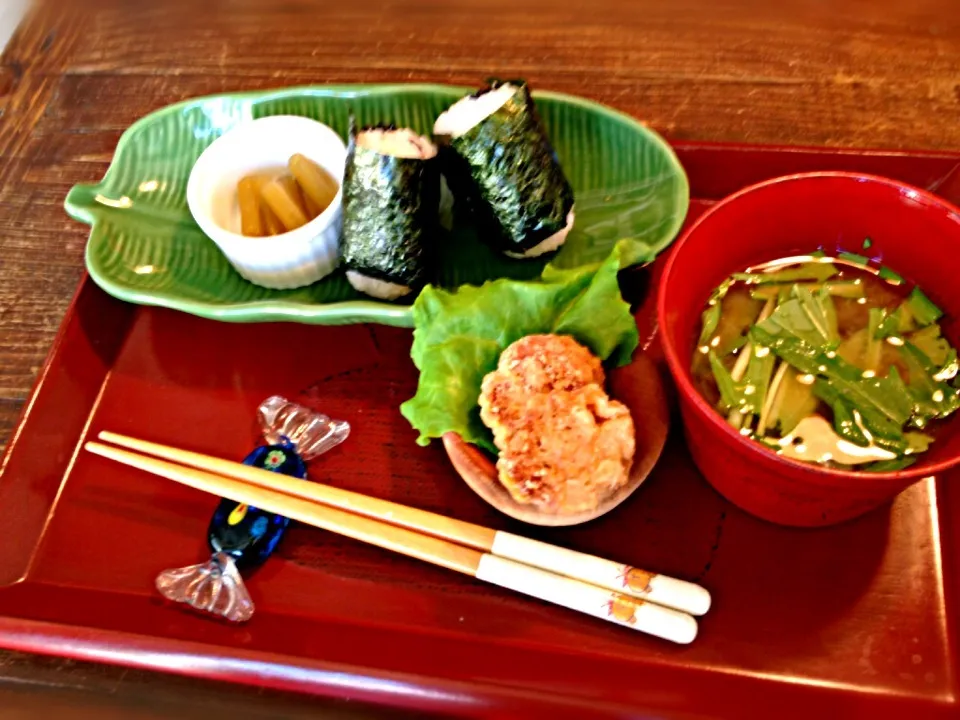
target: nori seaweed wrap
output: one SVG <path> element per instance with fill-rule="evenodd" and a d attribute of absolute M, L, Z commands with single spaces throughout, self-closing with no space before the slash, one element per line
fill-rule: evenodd
<path fill-rule="evenodd" d="M 503 82 L 494 80 L 489 87 L 462 99 L 441 115 L 435 123 L 434 133 L 441 148 L 444 173 L 454 195 L 472 210 L 484 237 L 492 246 L 512 257 L 532 257 L 557 249 L 564 241 L 573 223 L 574 193 L 564 174 L 535 109 L 528 87 L 523 81 Z"/>
<path fill-rule="evenodd" d="M 436 245 L 439 228 L 440 174 L 436 147 L 431 141 L 405 129 L 389 127 L 366 128 L 358 132 L 352 124 L 343 184 L 343 222 L 341 254 L 348 280 L 357 290 L 382 299 L 396 299 L 419 289 L 430 279 L 436 260 Z"/>

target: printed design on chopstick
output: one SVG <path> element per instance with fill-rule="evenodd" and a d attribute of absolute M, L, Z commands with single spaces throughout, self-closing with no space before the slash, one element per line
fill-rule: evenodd
<path fill-rule="evenodd" d="M 625 624 L 632 625 L 636 624 L 636 610 L 645 602 L 617 593 L 613 593 L 605 605 L 606 610 L 608 617 Z"/>
<path fill-rule="evenodd" d="M 622 587 L 629 589 L 632 592 L 639 595 L 645 595 L 651 591 L 650 583 L 655 574 L 627 565 L 623 565 L 617 579 L 622 583 Z"/>

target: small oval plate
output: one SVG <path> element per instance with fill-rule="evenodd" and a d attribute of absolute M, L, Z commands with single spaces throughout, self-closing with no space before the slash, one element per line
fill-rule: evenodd
<path fill-rule="evenodd" d="M 292 290 L 268 290 L 243 280 L 194 222 L 186 205 L 185 190 L 190 170 L 204 149 L 225 131 L 249 119 L 279 114 L 300 115 L 320 120 L 345 137 L 351 112 L 361 125 L 387 122 L 428 134 L 437 115 L 472 89 L 434 85 L 352 85 L 309 87 L 202 97 L 171 106 L 140 119 L 124 133 L 104 179 L 98 185 L 78 185 L 69 192 L 65 205 L 70 216 L 93 226 L 86 252 L 86 265 L 91 276 L 106 292 L 129 302 L 163 306 L 222 321 L 248 322 L 284 320 L 320 324 L 371 322 L 410 327 L 412 322 L 409 306 L 372 300 L 353 291 L 340 271 L 308 287 Z M 690 197 L 687 179 L 674 153 L 662 138 L 632 118 L 588 100 L 554 93 L 534 92 L 536 103 L 560 160 L 576 192 L 576 225 L 556 260 L 562 266 L 571 267 L 604 259 L 618 239 L 631 237 L 645 244 L 651 259 L 672 241 L 686 217 Z M 535 278 L 547 260 L 510 260 L 486 248 L 469 225 L 457 223 L 443 243 L 437 284 L 449 288 L 499 277 Z"/>
<path fill-rule="evenodd" d="M 630 496 L 642 483 L 652 470 L 664 448 L 670 424 L 670 413 L 665 386 L 659 368 L 646 354 L 638 350 L 630 364 L 609 372 L 608 389 L 611 396 L 626 405 L 634 421 L 637 448 L 627 484 L 591 511 L 569 515 L 546 513 L 533 506 L 516 502 L 499 481 L 494 459 L 477 447 L 463 441 L 459 434 L 450 432 L 442 436 L 444 447 L 454 467 L 468 485 L 488 503 L 510 517 L 531 524 L 546 526 L 566 526 L 584 523 L 599 517 L 615 508 Z"/>

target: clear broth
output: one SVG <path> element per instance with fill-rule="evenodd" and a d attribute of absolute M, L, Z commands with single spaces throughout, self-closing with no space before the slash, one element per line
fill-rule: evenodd
<path fill-rule="evenodd" d="M 859 368 L 867 341 L 870 311 L 878 307 L 891 314 L 908 299 L 912 286 L 896 277 L 881 277 L 877 270 L 837 258 L 816 258 L 816 262 L 831 263 L 838 272 L 826 281 L 831 284 L 858 285 L 862 287 L 862 297 L 831 296 L 836 313 L 840 345 L 835 349 L 838 356 Z M 694 349 L 691 368 L 694 384 L 706 400 L 725 416 L 729 413 L 722 407 L 720 390 L 709 360 L 709 353 L 712 349 L 727 372 L 733 372 L 747 339 L 748 332 L 757 321 L 767 301 L 750 295 L 762 287 L 772 287 L 735 280 L 720 301 L 720 320 L 708 343 Z M 833 413 L 829 404 L 806 392 L 789 394 L 798 384 L 813 384 L 813 376 L 802 374 L 791 365 L 783 374 L 784 397 L 802 398 L 793 417 L 789 411 L 782 414 L 790 419 L 785 429 L 776 425 L 759 428 L 759 435 L 746 426 L 739 431 L 746 436 L 774 441 L 787 435 L 796 425 L 796 420 L 816 414 L 833 424 Z M 887 377 L 895 367 L 905 383 L 911 384 L 910 368 L 897 344 L 897 337 L 881 342 L 879 361 L 866 377 Z M 812 261 L 812 257 L 787 258 L 748 268 L 747 273 L 774 273 Z M 922 431 L 933 438 L 943 424 L 943 420 L 932 420 Z M 859 466 L 831 462 L 828 458 L 822 464 L 843 469 L 863 469 Z M 796 281 L 814 291 L 822 285 L 813 281 Z M 783 284 L 792 288 L 792 282 Z"/>

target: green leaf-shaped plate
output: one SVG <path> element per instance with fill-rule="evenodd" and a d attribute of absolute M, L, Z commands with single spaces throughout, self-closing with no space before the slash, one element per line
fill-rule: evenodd
<path fill-rule="evenodd" d="M 194 222 L 186 205 L 185 190 L 191 168 L 204 149 L 225 131 L 248 119 L 277 114 L 303 115 L 322 121 L 345 137 L 351 111 L 361 125 L 389 122 L 429 134 L 436 116 L 471 89 L 430 85 L 357 85 L 312 87 L 220 95 L 191 100 L 157 111 L 134 124 L 121 138 L 113 162 L 100 184 L 74 186 L 65 202 L 69 215 L 93 226 L 86 253 L 87 269 L 105 291 L 126 301 L 169 307 L 217 320 L 241 322 L 285 320 L 322 324 L 373 322 L 402 326 L 413 325 L 408 305 L 374 301 L 355 292 L 339 272 L 307 288 L 283 291 L 263 289 L 242 279 Z M 635 261 L 650 260 L 671 242 L 684 221 L 689 201 L 688 181 L 675 155 L 662 138 L 628 116 L 580 98 L 547 92 L 534 92 L 537 105 L 557 153 L 576 194 L 576 223 L 555 261 L 565 268 L 603 260 L 619 238 L 635 239 Z M 452 287 L 499 277 L 530 278 L 538 276 L 547 260 L 513 261 L 489 251 L 470 226 L 458 223 L 444 241 L 438 285 Z"/>

